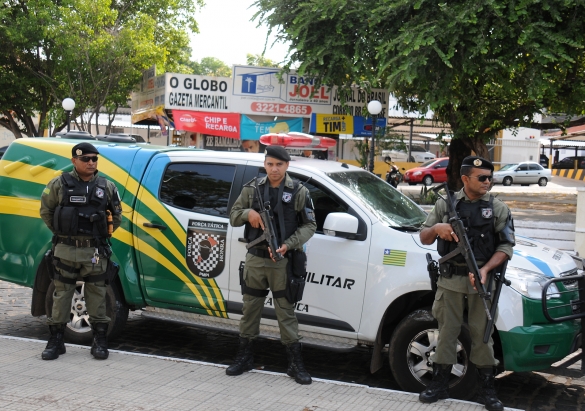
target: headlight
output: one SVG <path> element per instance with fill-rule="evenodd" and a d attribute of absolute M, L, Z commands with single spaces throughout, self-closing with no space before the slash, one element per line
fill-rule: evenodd
<path fill-rule="evenodd" d="M 514 267 L 509 267 L 506 272 L 506 278 L 511 281 L 511 287 L 521 294 L 529 298 L 541 300 L 543 287 L 546 282 L 550 280 L 550 278 L 542 274 Z M 547 299 L 554 298 L 560 298 L 559 290 L 554 282 L 548 288 Z"/>
<path fill-rule="evenodd" d="M 418 172 L 414 172 L 413 175 L 413 176 L 417 176 L 422 174 L 422 172 L 420 171 L 416 171 Z"/>

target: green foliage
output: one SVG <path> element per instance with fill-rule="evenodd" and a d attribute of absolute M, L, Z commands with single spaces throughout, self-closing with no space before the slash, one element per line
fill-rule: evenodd
<path fill-rule="evenodd" d="M 232 69 L 229 67 L 222 61 L 214 57 L 205 57 L 199 62 L 192 73 L 193 74 L 212 76 L 219 77 L 231 77 L 232 73 Z"/>
<path fill-rule="evenodd" d="M 434 205 L 438 199 L 438 194 L 429 187 L 423 185 L 418 196 L 416 196 L 409 194 L 413 201 L 420 205 Z"/>
<path fill-rule="evenodd" d="M 451 126 L 454 139 L 461 142 L 450 153 L 455 177 L 460 163 L 453 160 L 474 150 L 479 155 L 489 155 L 484 142 L 501 129 L 519 126 L 533 126 L 533 115 L 546 111 L 550 113 L 585 114 L 585 18 L 585 4 L 580 0 L 465 0 L 457 2 L 437 2 L 417 0 L 256 0 L 259 21 L 268 25 L 280 40 L 291 43 L 285 69 L 299 65 L 300 74 L 317 76 L 323 84 L 345 86 L 356 83 L 360 86 L 387 87 L 403 108 L 423 114 L 432 109 L 437 120 Z"/>
<path fill-rule="evenodd" d="M 271 60 L 260 54 L 252 54 L 248 53 L 247 56 L 246 61 L 247 59 L 246 64 L 251 66 L 268 67 L 273 67 L 280 68 L 279 64 Z"/>
<path fill-rule="evenodd" d="M 0 88 L 4 91 L 0 97 L 0 125 L 12 131 L 18 139 L 23 133 L 29 136 L 39 135 L 42 130 L 35 127 L 31 119 L 39 114 L 41 127 L 48 127 L 48 118 L 57 123 L 57 129 L 65 126 L 65 117 L 60 102 L 66 97 L 72 97 L 76 102 L 73 118 L 87 111 L 98 113 L 101 107 L 106 107 L 113 115 L 119 106 L 126 105 L 132 88 L 141 80 L 143 70 L 155 64 L 159 70 L 183 68 L 186 54 L 190 53 L 188 30 L 197 31 L 197 25 L 193 18 L 196 8 L 202 5 L 202 0 L 12 0 L 4 3 L 0 10 Z M 82 124 L 82 128 L 92 131 L 87 124 Z"/>

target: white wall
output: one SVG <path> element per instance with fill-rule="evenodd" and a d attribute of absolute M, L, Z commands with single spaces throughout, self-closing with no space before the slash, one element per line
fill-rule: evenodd
<path fill-rule="evenodd" d="M 501 163 L 515 163 L 525 161 L 539 161 L 539 156 L 540 134 L 541 134 L 540 130 L 525 128 L 519 128 L 514 131 L 510 130 L 504 130 L 502 139 L 498 141 L 498 145 L 501 141 L 502 148 Z"/>

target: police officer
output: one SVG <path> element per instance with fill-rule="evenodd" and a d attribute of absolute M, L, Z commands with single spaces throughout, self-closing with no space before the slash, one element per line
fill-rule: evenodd
<path fill-rule="evenodd" d="M 433 316 L 437 319 L 440 333 L 435 353 L 431 357 L 433 364 L 432 382 L 419 396 L 420 402 L 431 403 L 448 397 L 449 380 L 453 364 L 457 363 L 456 354 L 457 341 L 464 319 L 464 310 L 468 311 L 468 322 L 472 343 L 470 359 L 477 367 L 479 384 L 478 399 L 489 410 L 503 410 L 503 406 L 497 397 L 494 386 L 494 369 L 498 362 L 494 357 L 492 336 L 487 344 L 483 344 L 483 336 L 487 322 L 487 318 L 482 300 L 475 289 L 473 275 L 469 271 L 462 256 L 458 255 L 446 262 L 447 266 L 442 268 L 434 303 L 432 309 Z M 515 243 L 513 221 L 510 211 L 505 204 L 488 193 L 493 176 L 494 167 L 488 160 L 475 156 L 468 156 L 463 160 L 460 173 L 464 188 L 455 194 L 456 209 L 466 228 L 468 237 L 480 271 L 481 281 L 487 288 L 491 281 L 491 272 L 512 256 Z M 442 257 L 455 249 L 459 240 L 448 222 L 448 206 L 443 200 L 439 199 L 428 216 L 420 235 L 421 243 L 429 245 L 438 240 L 437 250 Z M 447 269 L 448 275 L 443 275 L 443 268 Z"/>
<path fill-rule="evenodd" d="M 287 265 L 289 257 L 278 261 L 272 258 L 272 253 L 276 252 L 286 257 L 289 250 L 302 250 L 303 244 L 309 240 L 316 230 L 316 223 L 308 190 L 290 177 L 287 172 L 290 156 L 284 148 L 279 146 L 267 146 L 264 166 L 268 175 L 256 181 L 264 202 L 269 200 L 274 216 L 274 224 L 280 249 L 270 250 L 264 240 L 248 250 L 243 275 L 244 284 L 243 307 L 243 315 L 240 321 L 240 331 L 239 348 L 234 362 L 226 371 L 226 375 L 238 375 L 253 368 L 253 340 L 258 336 L 262 310 L 264 305 L 268 287 L 272 292 L 277 319 L 280 328 L 281 342 L 285 345 L 289 362 L 287 374 L 292 377 L 300 384 L 309 384 L 313 381 L 303 365 L 297 319 L 294 312 L 294 305 L 281 295 L 287 284 Z M 245 235 L 248 242 L 252 242 L 263 234 L 264 225 L 259 212 L 259 204 L 254 186 L 246 185 L 231 209 L 230 222 L 235 227 L 246 225 Z"/>
<path fill-rule="evenodd" d="M 40 215 L 53 234 L 53 264 L 55 268 L 53 275 L 54 287 L 52 314 L 47 319 L 51 335 L 42 356 L 43 360 L 54 360 L 66 352 L 63 340 L 66 323 L 70 320 L 72 298 L 75 290 L 78 275 L 85 280 L 84 297 L 90 323 L 94 336 L 91 354 L 97 359 L 106 359 L 109 355 L 106 336 L 110 318 L 106 316 L 106 270 L 111 252 L 108 241 L 108 212 L 112 214 L 113 231 L 120 225 L 122 209 L 117 189 L 113 183 L 98 175 L 97 165 L 99 152 L 92 144 L 84 142 L 74 146 L 72 150 L 72 162 L 75 169 L 51 180 L 42 193 Z"/>

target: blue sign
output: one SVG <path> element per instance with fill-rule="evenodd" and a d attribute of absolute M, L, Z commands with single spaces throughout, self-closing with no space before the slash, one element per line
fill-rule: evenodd
<path fill-rule="evenodd" d="M 354 131 L 353 136 L 358 137 L 372 137 L 372 118 L 370 117 L 354 116 Z M 381 135 L 382 132 L 381 129 L 386 127 L 386 118 L 378 118 L 376 124 L 378 128 L 377 131 L 377 135 Z"/>
<path fill-rule="evenodd" d="M 256 122 L 244 115 L 241 116 L 240 135 L 240 140 L 259 140 L 260 136 L 270 133 L 287 133 L 292 131 L 297 132 L 302 132 L 303 118 L 297 118 L 288 120 L 267 122 Z"/>

